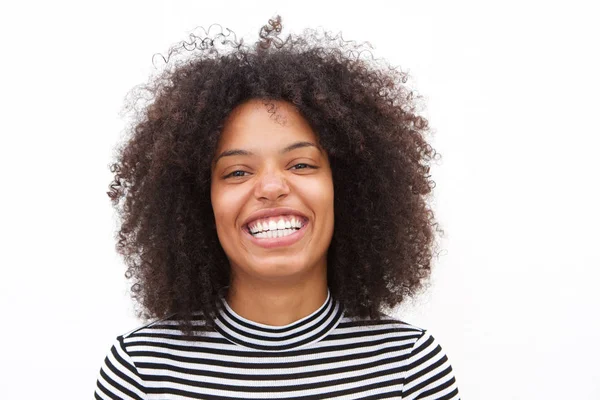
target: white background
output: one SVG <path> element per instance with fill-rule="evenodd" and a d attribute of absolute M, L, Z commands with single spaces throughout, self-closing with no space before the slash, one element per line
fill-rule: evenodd
<path fill-rule="evenodd" d="M 118 115 L 127 91 L 153 73 L 152 55 L 185 38 L 196 27 L 219 23 L 253 43 L 262 24 L 277 12 L 283 16 L 284 32 L 301 32 L 303 28 L 320 26 L 354 40 L 372 42 L 375 54 L 411 73 L 411 85 L 425 98 L 426 114 L 435 132 L 431 143 L 444 156 L 432 171 L 437 182 L 435 209 L 446 234 L 443 254 L 437 259 L 431 289 L 414 304 L 403 308 L 397 316 L 415 325 L 429 329 L 449 355 L 463 399 L 600 399 L 599 243 L 599 122 L 600 64 L 598 60 L 599 14 L 592 2 L 485 2 L 373 1 L 350 3 L 305 0 L 298 2 L 268 1 L 241 1 L 45 2 L 15 2 L 0 9 L 1 208 L 0 297 L 1 315 L 0 398 L 91 398 L 100 365 L 115 337 L 141 324 L 135 317 L 122 262 L 114 250 L 115 217 L 106 193 L 111 177 L 108 167 L 126 122 Z"/>

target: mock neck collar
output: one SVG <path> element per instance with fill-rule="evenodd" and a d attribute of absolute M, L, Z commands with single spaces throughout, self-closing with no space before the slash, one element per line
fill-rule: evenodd
<path fill-rule="evenodd" d="M 343 317 L 343 310 L 339 302 L 332 297 L 328 288 L 326 300 L 319 308 L 309 315 L 289 324 L 282 326 L 267 325 L 249 320 L 237 314 L 228 304 L 224 296 L 219 296 L 217 317 L 215 321 L 215 327 L 225 338 L 239 345 L 253 349 L 271 351 L 280 351 L 296 349 L 318 341 L 324 337 L 336 327 Z"/>

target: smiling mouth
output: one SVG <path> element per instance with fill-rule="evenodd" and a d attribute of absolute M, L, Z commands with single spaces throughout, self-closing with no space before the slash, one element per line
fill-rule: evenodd
<path fill-rule="evenodd" d="M 309 222 L 307 217 L 305 220 L 300 219 L 300 228 L 290 226 L 289 228 L 268 230 L 260 231 L 256 225 L 250 224 L 256 232 L 252 233 L 246 226 L 242 230 L 248 235 L 247 238 L 255 245 L 267 249 L 286 248 L 293 245 L 301 240 L 306 235 Z"/>
<path fill-rule="evenodd" d="M 269 224 L 260 224 L 252 223 L 244 226 L 244 230 L 253 237 L 259 239 L 272 239 L 284 237 L 291 235 L 305 227 L 308 222 L 308 218 L 297 216 L 291 219 L 287 218 L 286 220 L 280 219 L 277 223 L 271 220 Z M 251 230 L 249 225 L 253 225 L 253 229 Z"/>

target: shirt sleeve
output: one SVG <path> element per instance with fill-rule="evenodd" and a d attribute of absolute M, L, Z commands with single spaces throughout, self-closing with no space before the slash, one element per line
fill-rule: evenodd
<path fill-rule="evenodd" d="M 420 338 L 415 342 L 408 360 L 407 361 L 407 368 L 405 372 L 402 399 L 443 400 L 459 400 L 459 394 L 453 370 L 445 353 L 435 339 L 425 330 Z"/>
<path fill-rule="evenodd" d="M 121 335 L 112 346 L 109 353 L 105 359 L 98 376 L 95 393 L 95 399 L 120 399 L 131 400 L 129 399 L 141 400 L 146 399 L 143 380 L 130 356 L 126 351 L 123 342 L 123 338 Z"/>

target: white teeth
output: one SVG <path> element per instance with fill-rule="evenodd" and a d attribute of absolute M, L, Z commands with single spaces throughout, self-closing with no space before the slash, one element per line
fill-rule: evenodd
<path fill-rule="evenodd" d="M 294 232 L 297 230 L 302 228 L 303 224 L 303 220 L 299 217 L 294 216 L 287 220 L 281 218 L 277 221 L 271 219 L 267 221 L 265 220 L 262 222 L 257 221 L 251 225 L 248 225 L 248 228 L 255 237 L 278 237 L 285 236 Z M 269 236 L 266 235 L 271 232 Z"/>
<path fill-rule="evenodd" d="M 275 238 L 284 237 L 296 232 L 296 229 L 283 229 L 285 230 L 266 231 L 257 233 L 253 235 L 254 237 L 259 238 Z"/>

